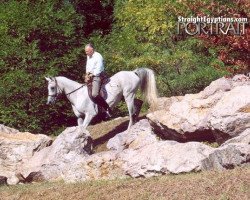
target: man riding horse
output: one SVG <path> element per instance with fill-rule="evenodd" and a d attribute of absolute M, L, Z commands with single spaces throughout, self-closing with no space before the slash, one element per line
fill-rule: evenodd
<path fill-rule="evenodd" d="M 85 52 L 87 56 L 85 82 L 87 82 L 88 86 L 88 91 L 89 95 L 93 102 L 97 104 L 99 106 L 105 109 L 106 113 L 106 119 L 111 117 L 111 110 L 109 106 L 103 97 L 99 94 L 100 92 L 102 80 L 105 75 L 104 68 L 104 64 L 102 55 L 96 51 L 95 50 L 92 44 L 87 44 L 85 47 Z"/>

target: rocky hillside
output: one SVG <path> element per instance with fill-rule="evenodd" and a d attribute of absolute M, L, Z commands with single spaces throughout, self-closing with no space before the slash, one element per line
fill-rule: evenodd
<path fill-rule="evenodd" d="M 248 76 L 238 75 L 232 78 L 222 78 L 215 81 L 198 94 L 189 94 L 182 97 L 160 98 L 158 110 L 148 114 L 146 118 L 139 121 L 129 130 L 120 132 L 108 131 L 99 137 L 107 141 L 106 150 L 94 152 L 93 147 L 97 148 L 98 144 L 97 139 L 92 137 L 92 131 L 96 128 L 90 127 L 90 132 L 79 127 L 70 127 L 66 129 L 52 142 L 52 138 L 42 135 L 36 135 L 29 133 L 22 133 L 10 128 L 1 125 L 0 142 L 0 183 L 16 184 L 43 181 L 63 180 L 67 182 L 73 182 L 102 179 L 113 179 L 131 177 L 149 177 L 167 174 L 174 174 L 203 171 L 214 169 L 218 170 L 231 169 L 237 166 L 248 165 L 250 160 L 250 81 Z M 221 145 L 216 148 L 206 145 L 203 141 L 216 141 Z M 117 124 L 117 120 L 110 123 Z M 119 128 L 112 127 L 118 131 Z"/>

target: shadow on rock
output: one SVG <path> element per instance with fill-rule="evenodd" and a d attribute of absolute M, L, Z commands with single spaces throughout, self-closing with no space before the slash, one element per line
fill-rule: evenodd
<path fill-rule="evenodd" d="M 123 131 L 127 130 L 128 125 L 129 121 L 129 120 L 126 121 L 117 126 L 106 134 L 98 138 L 93 140 L 93 148 L 97 147 L 99 145 L 103 144 L 107 142 L 112 138 L 119 133 L 123 132 Z M 146 119 L 146 116 L 141 116 L 143 117 L 138 117 L 138 121 L 140 121 L 142 119 Z"/>

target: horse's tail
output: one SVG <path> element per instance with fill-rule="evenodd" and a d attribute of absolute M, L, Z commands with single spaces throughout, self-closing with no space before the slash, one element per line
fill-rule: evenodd
<path fill-rule="evenodd" d="M 148 103 L 150 104 L 150 108 L 153 110 L 155 110 L 157 107 L 157 102 L 158 94 L 156 86 L 155 76 L 153 70 L 146 68 L 137 68 L 137 69 L 133 71 L 139 76 L 141 82 L 140 85 L 142 92 Z"/>

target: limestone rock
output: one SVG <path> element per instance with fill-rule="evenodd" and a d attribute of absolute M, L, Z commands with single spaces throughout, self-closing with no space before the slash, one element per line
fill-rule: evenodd
<path fill-rule="evenodd" d="M 231 143 L 219 148 L 215 149 L 203 162 L 204 169 L 231 169 L 237 166 L 240 166 L 249 164 L 250 160 L 250 145 L 242 143 Z"/>
<path fill-rule="evenodd" d="M 236 136 L 248 128 L 250 128 L 250 85 L 246 85 L 244 86 L 238 86 L 234 88 L 230 91 L 224 94 L 220 101 L 215 105 L 211 111 L 210 117 L 208 121 L 209 126 L 212 129 L 215 136 L 219 142 L 225 141 L 225 138 L 231 138 Z"/>
<path fill-rule="evenodd" d="M 162 109 L 168 110 L 171 105 L 175 102 L 178 102 L 182 100 L 183 98 L 183 96 L 173 96 L 171 97 L 161 97 L 157 99 L 157 108 L 155 109 L 159 110 L 163 110 Z"/>
<path fill-rule="evenodd" d="M 92 147 L 92 141 L 87 130 L 79 126 L 74 127 L 66 128 L 56 139 L 51 146 L 47 147 L 40 151 L 35 153 L 33 157 L 21 167 L 20 173 L 24 175 L 27 178 L 30 173 L 35 172 L 39 172 L 45 180 L 62 179 L 62 176 L 68 168 L 71 168 L 74 164 L 84 160 L 90 153 L 91 155 Z"/>
<path fill-rule="evenodd" d="M 76 182 L 89 180 L 112 179 L 119 178 L 123 178 L 127 177 L 122 168 L 122 160 L 119 159 L 119 153 L 115 151 L 106 151 L 108 152 L 103 152 L 91 155 L 84 160 L 78 162 L 66 170 L 63 176 L 64 181 L 69 182 Z"/>
<path fill-rule="evenodd" d="M 125 149 L 126 148 L 131 148 L 136 149 L 155 142 L 158 140 L 155 134 L 153 133 L 152 128 L 149 123 L 147 119 L 143 119 L 131 127 L 131 129 L 118 134 L 114 137 L 108 141 L 107 146 L 109 149 L 114 150 L 118 150 L 120 151 Z"/>
<path fill-rule="evenodd" d="M 221 78 L 213 82 L 201 92 L 197 94 L 186 94 L 183 98 L 177 97 L 181 100 L 172 101 L 170 104 L 166 104 L 166 108 L 148 114 L 147 117 L 154 128 L 155 132 L 159 133 L 163 138 L 182 142 L 191 141 L 213 140 L 216 139 L 218 143 L 222 143 L 226 140 L 239 134 L 246 129 L 250 127 L 250 117 L 249 119 L 250 111 L 250 78 L 244 75 L 239 75 L 232 78 Z"/>
<path fill-rule="evenodd" d="M 208 155 L 213 152 L 213 148 L 203 144 L 196 142 L 183 143 L 179 143 L 174 141 L 161 141 L 144 147 L 138 150 L 133 150 L 129 149 L 121 153 L 121 158 L 124 163 L 123 168 L 126 174 L 132 177 L 148 177 L 171 173 L 175 174 L 194 171 L 199 171 L 203 169 L 202 161 L 207 158 Z"/>
<path fill-rule="evenodd" d="M 52 142 L 51 138 L 45 135 L 39 134 L 33 134 L 26 132 L 16 132 L 12 133 L 11 131 L 7 132 L 1 132 L 0 135 L 0 175 L 8 177 L 8 183 L 11 184 L 15 184 L 16 182 L 15 173 L 18 171 L 19 167 L 33 156 L 35 152 L 40 150 L 51 144 Z M 15 176 L 12 178 L 10 177 Z M 10 181 L 13 180 L 15 181 Z"/>
<path fill-rule="evenodd" d="M 18 133 L 19 131 L 13 128 L 8 127 L 2 124 L 0 124 L 0 132 L 3 133 Z"/>
<path fill-rule="evenodd" d="M 224 143 L 220 146 L 224 146 L 231 143 L 244 143 L 250 145 L 250 128 L 248 129 L 247 129 L 244 131 L 238 136 L 228 140 Z"/>

